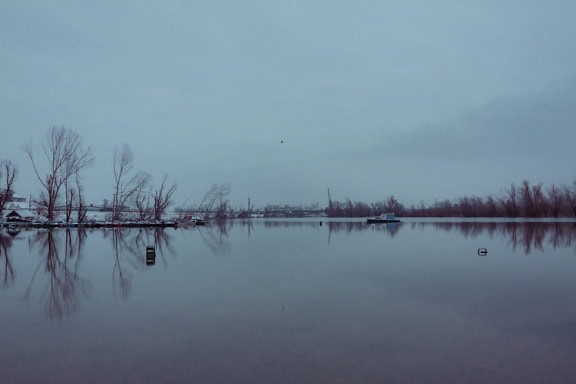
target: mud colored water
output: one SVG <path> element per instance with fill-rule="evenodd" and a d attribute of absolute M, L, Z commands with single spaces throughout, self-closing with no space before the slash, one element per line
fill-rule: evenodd
<path fill-rule="evenodd" d="M 508 222 L 407 221 L 395 226 L 369 225 L 359 222 L 309 221 L 234 221 L 202 228 L 152 230 L 136 229 L 24 231 L 18 233 L 0 232 L 0 383 L 447 383 L 576 383 L 576 223 Z M 156 264 L 146 265 L 146 245 L 156 245 Z M 487 248 L 487 256 L 478 256 L 478 248 Z"/>

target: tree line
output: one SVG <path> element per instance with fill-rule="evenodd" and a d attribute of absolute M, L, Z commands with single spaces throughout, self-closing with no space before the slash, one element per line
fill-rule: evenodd
<path fill-rule="evenodd" d="M 35 209 L 49 221 L 55 220 L 57 215 L 63 210 L 66 222 L 74 221 L 85 222 L 87 209 L 83 193 L 82 174 L 95 160 L 91 148 L 85 145 L 81 136 L 75 131 L 62 126 L 51 126 L 41 144 L 39 155 L 31 140 L 22 147 L 31 162 L 33 170 L 41 186 L 41 190 Z M 121 220 L 127 211 L 137 212 L 138 220 L 160 220 L 170 203 L 176 188 L 176 183 L 170 182 L 166 173 L 159 185 L 154 186 L 150 175 L 144 172 L 135 172 L 133 154 L 128 144 L 114 148 L 113 163 L 114 176 L 111 217 L 113 221 Z M 17 174 L 16 164 L 9 160 L 0 160 L 0 215 L 8 202 L 12 200 L 14 193 L 13 187 Z"/>
<path fill-rule="evenodd" d="M 474 196 L 465 196 L 452 200 L 441 200 L 429 205 L 422 203 L 406 207 L 392 195 L 382 201 L 369 204 L 357 201 L 333 201 L 330 197 L 326 212 L 329 217 L 362 217 L 378 215 L 387 212 L 395 212 L 398 216 L 429 217 L 525 217 L 530 218 L 553 217 L 576 217 L 576 179 L 569 185 L 552 185 L 545 189 L 541 183 L 531 185 L 526 179 L 519 186 L 512 183 L 503 195 L 482 197 Z M 23 148 L 31 162 L 35 174 L 41 186 L 41 190 L 35 209 L 50 221 L 55 220 L 57 213 L 64 212 L 66 222 L 74 221 L 85 222 L 87 212 L 81 175 L 94 161 L 92 150 L 84 144 L 82 137 L 76 132 L 65 127 L 51 126 L 41 144 L 40 160 L 31 140 Z M 135 170 L 133 153 L 127 143 L 115 148 L 113 154 L 113 183 L 110 211 L 111 221 L 123 220 L 128 212 L 140 220 L 160 220 L 170 204 L 177 185 L 169 180 L 166 173 L 159 185 L 153 186 L 151 174 Z M 230 192 L 230 184 L 213 185 L 203 198 L 199 208 L 206 212 L 216 210 L 217 217 L 225 217 L 229 207 L 227 197 Z M 8 159 L 0 160 L 0 215 L 14 194 L 13 186 L 18 174 L 16 165 Z"/>
<path fill-rule="evenodd" d="M 453 200 L 442 200 L 426 206 L 423 201 L 418 205 L 406 207 L 393 196 L 389 196 L 386 200 L 370 204 L 347 199 L 343 202 L 330 200 L 326 211 L 329 217 L 362 217 L 379 215 L 386 212 L 394 212 L 397 216 L 412 217 L 503 217 L 546 218 L 576 217 L 576 179 L 569 185 L 560 186 L 553 184 L 549 188 L 544 188 L 542 183 L 532 185 L 526 180 L 519 185 L 512 183 L 502 196 L 488 196 L 484 197 L 474 196 L 463 196 Z"/>

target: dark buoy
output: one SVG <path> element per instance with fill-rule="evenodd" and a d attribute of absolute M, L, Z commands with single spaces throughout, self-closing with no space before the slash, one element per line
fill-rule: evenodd
<path fill-rule="evenodd" d="M 146 264 L 149 265 L 154 265 L 155 263 L 156 256 L 155 247 L 153 246 L 147 246 L 146 249 Z"/>
<path fill-rule="evenodd" d="M 319 225 L 322 226 L 323 224 L 322 220 L 321 222 L 320 220 Z"/>

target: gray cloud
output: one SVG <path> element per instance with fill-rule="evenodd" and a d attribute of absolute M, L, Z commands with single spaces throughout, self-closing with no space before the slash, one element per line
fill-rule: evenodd
<path fill-rule="evenodd" d="M 576 28 L 571 19 L 576 5 L 568 1 L 484 2 L 470 5 L 451 1 L 363 2 L 325 1 L 274 3 L 259 1 L 172 2 L 168 5 L 155 2 L 134 2 L 90 4 L 33 2 L 0 4 L 0 44 L 3 53 L 0 68 L 0 119 L 5 137 L 0 143 L 0 157 L 11 157 L 21 167 L 18 189 L 34 194 L 39 188 L 19 147 L 31 137 L 37 143 L 50 124 L 62 124 L 79 131 L 96 152 L 97 164 L 84 175 L 91 199 L 97 202 L 110 194 L 112 150 L 126 141 L 134 150 L 137 166 L 160 179 L 165 172 L 179 184 L 177 199 L 197 201 L 213 182 L 230 181 L 235 204 L 251 195 L 254 202 L 325 202 L 327 186 L 333 190 L 335 197 L 374 201 L 393 193 L 406 203 L 452 197 L 463 193 L 492 194 L 514 181 L 568 182 L 574 176 L 572 155 L 576 51 L 570 49 Z"/>

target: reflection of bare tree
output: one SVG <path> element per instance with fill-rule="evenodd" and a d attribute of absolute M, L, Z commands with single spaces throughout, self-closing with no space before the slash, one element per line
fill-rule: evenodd
<path fill-rule="evenodd" d="M 545 237 L 547 230 L 544 226 L 539 225 L 537 226 L 532 223 L 524 223 L 522 240 L 523 240 L 524 251 L 527 255 L 530 253 L 532 246 L 539 251 L 543 251 L 543 241 Z"/>
<path fill-rule="evenodd" d="M 570 247 L 576 240 L 576 223 L 572 222 L 554 221 L 545 222 L 539 221 L 456 221 L 452 220 L 444 221 L 412 221 L 408 223 L 380 224 L 368 225 L 363 221 L 335 221 L 331 220 L 323 221 L 321 226 L 319 221 L 311 220 L 280 220 L 272 220 L 256 221 L 254 225 L 262 225 L 266 228 L 279 229 L 293 227 L 319 228 L 328 227 L 328 243 L 332 234 L 338 232 L 350 233 L 354 231 L 362 231 L 369 230 L 381 232 L 387 236 L 394 237 L 400 229 L 409 226 L 413 230 L 423 229 L 431 226 L 439 230 L 448 231 L 458 230 L 466 237 L 475 237 L 486 234 L 490 238 L 497 236 L 504 236 L 516 251 L 519 246 L 527 255 L 535 250 L 543 251 L 547 244 L 551 245 L 554 249 L 558 247 Z M 253 221 L 237 221 L 242 225 Z"/>
<path fill-rule="evenodd" d="M 167 229 L 160 227 L 156 227 L 152 228 L 138 228 L 136 235 L 133 239 L 133 243 L 137 249 L 141 250 L 145 249 L 147 245 L 156 245 L 156 254 L 160 256 L 165 265 L 167 265 L 166 254 L 166 250 L 173 256 L 177 255 L 171 244 L 171 237 Z M 144 258 L 144 264 L 145 262 L 145 256 Z"/>
<path fill-rule="evenodd" d="M 114 294 L 120 296 L 121 299 L 126 300 L 129 296 L 132 286 L 132 279 L 131 270 L 143 270 L 146 266 L 145 250 L 147 245 L 155 245 L 157 253 L 162 259 L 165 264 L 168 264 L 165 255 L 167 250 L 171 255 L 175 255 L 176 253 L 171 244 L 171 237 L 165 229 L 157 227 L 153 228 L 140 227 L 138 228 L 115 228 L 111 231 L 104 231 L 106 238 L 110 232 L 115 256 L 115 262 L 113 272 L 113 286 Z"/>
<path fill-rule="evenodd" d="M 525 254 L 530 254 L 534 248 L 539 251 L 543 251 L 546 243 L 550 244 L 555 249 L 558 247 L 570 247 L 576 238 L 576 223 L 570 222 L 537 222 L 533 221 L 521 222 L 512 221 L 514 222 L 455 222 L 433 223 L 419 223 L 419 225 L 433 225 L 437 228 L 448 231 L 456 229 L 466 236 L 476 237 L 485 233 L 492 237 L 499 233 L 507 238 L 514 251 L 521 245 Z"/>
<path fill-rule="evenodd" d="M 554 248 L 561 247 L 570 247 L 572 243 L 576 240 L 576 229 L 575 225 L 570 226 L 568 225 L 562 225 L 559 223 L 554 223 L 554 229 L 551 233 L 549 240 L 549 242 Z"/>
<path fill-rule="evenodd" d="M 517 223 L 513 222 L 508 222 L 510 223 L 505 223 L 503 227 L 504 234 L 508 236 L 513 247 L 513 250 L 516 250 L 516 247 L 518 243 L 518 236 L 519 236 Z"/>
<path fill-rule="evenodd" d="M 250 237 L 254 229 L 254 220 L 252 219 L 238 219 L 231 222 L 229 229 L 233 227 L 235 223 L 239 224 L 242 228 L 246 228 L 248 237 Z"/>
<path fill-rule="evenodd" d="M 0 235 L 0 259 L 2 259 L 4 264 L 3 269 L 2 267 L 3 272 L 2 287 L 7 288 L 14 282 L 15 278 L 15 274 L 10 258 L 8 250 L 12 245 L 12 236 L 7 236 L 2 232 Z"/>
<path fill-rule="evenodd" d="M 229 255 L 231 248 L 228 239 L 228 228 L 233 224 L 226 224 L 231 221 L 225 220 L 217 220 L 212 224 L 202 227 L 198 227 L 201 238 L 207 247 L 210 248 L 214 255 Z"/>
<path fill-rule="evenodd" d="M 79 268 L 81 257 L 81 252 L 86 235 L 82 228 L 73 232 L 66 228 L 65 235 L 63 256 L 60 256 L 56 236 L 56 231 L 38 231 L 33 239 L 33 244 L 40 250 L 46 252 L 46 257 L 38 266 L 31 280 L 25 295 L 26 299 L 30 299 L 34 281 L 42 265 L 44 265 L 49 278 L 47 312 L 50 319 L 61 319 L 72 314 L 78 310 L 82 297 L 89 297 L 90 282 L 79 275 Z"/>
<path fill-rule="evenodd" d="M 123 261 L 124 249 L 129 247 L 125 238 L 126 229 L 121 228 L 115 228 L 112 232 L 112 241 L 115 254 L 115 262 L 113 270 L 113 289 L 114 295 L 119 295 L 123 300 L 127 299 L 130 293 L 132 285 L 131 275 L 130 272 L 125 270 L 122 261 Z"/>

